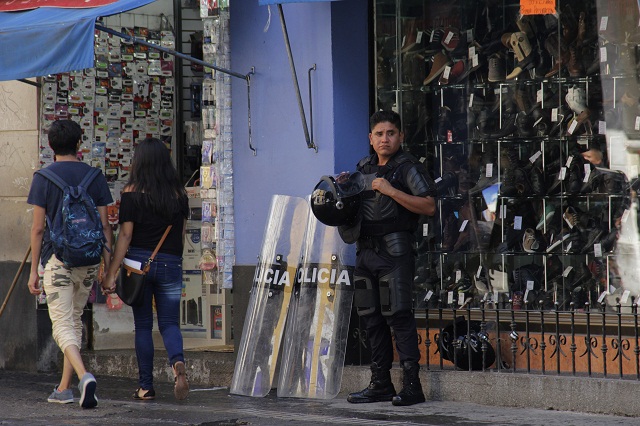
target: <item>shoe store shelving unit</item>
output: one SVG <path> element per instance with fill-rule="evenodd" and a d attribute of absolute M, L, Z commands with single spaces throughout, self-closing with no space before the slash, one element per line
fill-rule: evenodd
<path fill-rule="evenodd" d="M 375 12 L 376 57 L 376 109 L 394 109 L 402 115 L 406 148 L 427 165 L 438 186 L 438 213 L 434 219 L 426 219 L 416 236 L 418 255 L 416 265 L 416 307 L 478 307 L 484 302 L 515 309 L 559 310 L 582 309 L 586 303 L 603 308 L 621 303 L 627 310 L 640 293 L 635 187 L 640 143 L 639 73 L 636 58 L 640 36 L 637 1 L 612 2 L 597 0 L 556 2 L 557 14 L 521 15 L 520 1 L 476 0 L 377 0 Z"/>

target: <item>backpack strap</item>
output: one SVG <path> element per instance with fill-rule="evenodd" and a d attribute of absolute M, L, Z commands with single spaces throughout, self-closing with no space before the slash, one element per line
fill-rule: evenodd
<path fill-rule="evenodd" d="M 69 186 L 62 178 L 52 171 L 47 168 L 44 168 L 36 172 L 48 179 L 62 190 Z M 83 187 L 86 190 L 89 184 L 97 177 L 100 172 L 99 168 L 91 167 L 90 171 L 85 175 L 79 186 Z"/>
<path fill-rule="evenodd" d="M 79 186 L 83 187 L 86 190 L 93 180 L 99 175 L 100 171 L 98 168 L 92 167 L 91 168 L 89 172 L 88 172 L 80 183 Z"/>
<path fill-rule="evenodd" d="M 59 187 L 62 192 L 65 188 L 69 186 L 64 180 L 55 173 L 48 168 L 44 168 L 36 172 L 43 176 Z"/>

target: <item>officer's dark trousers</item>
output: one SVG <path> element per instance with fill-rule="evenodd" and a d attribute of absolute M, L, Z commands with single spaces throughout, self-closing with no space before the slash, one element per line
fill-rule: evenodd
<path fill-rule="evenodd" d="M 378 299 L 373 313 L 361 316 L 372 352 L 372 359 L 381 369 L 390 369 L 393 361 L 393 344 L 391 334 L 391 328 L 393 328 L 396 344 L 396 348 L 401 362 L 410 361 L 420 362 L 420 355 L 415 317 L 410 305 L 414 270 L 414 258 L 412 253 L 401 257 L 392 257 L 383 250 L 365 248 L 358 251 L 354 276 L 359 277 L 368 277 L 373 285 L 374 293 L 379 295 L 379 279 L 391 276 L 396 278 L 393 285 L 397 285 L 401 287 L 391 291 L 400 291 L 403 295 L 402 299 L 409 302 L 400 307 L 401 309 L 391 315 L 384 315 Z M 392 305 L 391 311 L 395 310 Z"/>

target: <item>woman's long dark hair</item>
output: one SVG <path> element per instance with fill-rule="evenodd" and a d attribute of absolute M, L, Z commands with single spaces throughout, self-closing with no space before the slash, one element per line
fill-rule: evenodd
<path fill-rule="evenodd" d="M 131 187 L 133 191 L 144 193 L 148 196 L 142 198 L 146 200 L 145 205 L 137 206 L 138 208 L 149 209 L 155 214 L 168 221 L 172 220 L 179 211 L 182 204 L 187 197 L 186 191 L 181 183 L 176 170 L 171 161 L 170 152 L 163 142 L 155 138 L 146 138 L 136 146 L 131 166 L 130 177 L 127 186 Z"/>

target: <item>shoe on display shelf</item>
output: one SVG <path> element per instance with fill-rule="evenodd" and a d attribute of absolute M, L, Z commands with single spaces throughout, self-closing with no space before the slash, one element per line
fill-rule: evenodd
<path fill-rule="evenodd" d="M 441 75 L 444 71 L 447 66 L 451 65 L 451 61 L 447 55 L 443 51 L 439 51 L 434 55 L 430 72 L 427 76 L 423 81 L 424 86 L 428 85 Z"/>
<path fill-rule="evenodd" d="M 488 64 L 488 82 L 500 82 L 505 80 L 506 76 L 505 68 L 504 64 L 505 60 L 503 55 L 500 53 L 495 53 L 489 57 Z"/>
<path fill-rule="evenodd" d="M 541 251 L 541 245 L 539 241 L 536 236 L 535 230 L 529 228 L 524 231 L 522 245 L 524 251 L 528 253 L 533 253 Z"/>
<path fill-rule="evenodd" d="M 431 31 L 428 35 L 424 34 L 423 37 L 426 36 L 428 43 L 425 49 L 425 53 L 428 55 L 432 55 L 437 53 L 441 51 L 443 47 L 442 42 L 444 34 L 444 29 L 438 28 Z"/>
<path fill-rule="evenodd" d="M 462 76 L 466 74 L 466 67 L 465 60 L 458 60 L 451 65 L 447 65 L 442 73 L 439 78 L 438 83 L 442 85 L 452 84 L 460 82 Z"/>
<path fill-rule="evenodd" d="M 521 32 L 515 32 L 510 35 L 509 46 L 514 52 L 517 60 L 516 66 L 510 74 L 506 76 L 507 81 L 513 79 L 520 75 L 523 71 L 528 70 L 534 67 L 536 63 L 536 54 L 531 45 L 525 33 Z"/>

